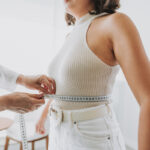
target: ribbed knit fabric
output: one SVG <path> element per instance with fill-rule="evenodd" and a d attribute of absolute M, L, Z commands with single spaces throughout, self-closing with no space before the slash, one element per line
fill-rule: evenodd
<path fill-rule="evenodd" d="M 97 15 L 90 15 L 88 12 L 87 14 L 81 17 L 76 23 L 73 30 L 72 31 L 67 37 L 61 49 L 57 55 L 55 56 L 50 65 L 48 71 L 50 77 L 54 78 L 54 79 L 56 83 L 56 95 L 60 95 L 81 96 L 100 96 L 111 95 L 116 76 L 119 70 L 120 66 L 118 65 L 114 66 L 110 66 L 105 63 L 93 53 L 91 49 L 88 46 L 86 40 L 86 34 L 89 26 L 94 18 L 107 14 L 108 13 L 104 13 Z"/>

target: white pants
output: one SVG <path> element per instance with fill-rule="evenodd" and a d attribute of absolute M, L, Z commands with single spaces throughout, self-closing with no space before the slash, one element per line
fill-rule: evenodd
<path fill-rule="evenodd" d="M 105 116 L 90 120 L 80 121 L 75 122 L 75 123 L 70 120 L 66 122 L 61 122 L 58 118 L 57 120 L 51 116 L 50 117 L 50 135 L 49 146 L 49 150 L 125 150 L 125 146 L 124 142 L 119 126 L 117 122 L 116 117 L 111 105 L 107 105 L 110 107 L 111 113 L 109 113 Z M 100 108 L 99 109 L 103 106 L 95 106 Z M 85 110 L 90 109 L 92 109 L 90 108 L 85 108 Z M 75 110 L 69 110 L 70 112 Z M 96 107 L 91 108 L 93 109 Z M 82 110 L 77 110 L 80 111 Z"/>

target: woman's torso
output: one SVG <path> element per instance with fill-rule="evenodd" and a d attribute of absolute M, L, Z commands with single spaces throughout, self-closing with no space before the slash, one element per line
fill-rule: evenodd
<path fill-rule="evenodd" d="M 81 19 L 77 21 L 75 26 L 73 30 L 70 34 L 66 39 L 61 49 L 57 55 L 55 56 L 50 65 L 48 70 L 49 76 L 53 78 L 55 80 L 56 84 L 56 95 L 79 96 L 100 96 L 111 95 L 116 76 L 119 70 L 119 65 L 111 66 L 105 63 L 97 56 L 95 54 L 89 47 L 86 37 L 87 35 L 87 31 L 91 23 L 95 18 L 106 14 L 104 13 L 105 14 L 96 15 L 92 15 L 88 14 L 84 15 Z M 72 101 L 68 102 L 56 100 L 53 102 L 63 107 L 64 108 L 69 109 L 87 107 L 95 106 L 100 104 L 103 102 L 83 102 L 81 105 L 81 102 L 74 102 Z"/>

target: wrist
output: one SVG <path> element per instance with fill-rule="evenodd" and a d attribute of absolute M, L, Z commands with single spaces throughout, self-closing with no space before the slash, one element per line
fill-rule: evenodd
<path fill-rule="evenodd" d="M 16 81 L 16 83 L 21 85 L 25 85 L 26 76 L 25 78 L 25 76 L 21 74 L 22 75 L 19 75 Z"/>
<path fill-rule="evenodd" d="M 41 123 L 45 123 L 46 119 L 46 117 L 45 116 L 41 116 L 40 121 Z"/>
<path fill-rule="evenodd" d="M 8 109 L 9 105 L 9 99 L 7 95 L 3 96 L 0 96 L 0 110 L 4 110 Z"/>

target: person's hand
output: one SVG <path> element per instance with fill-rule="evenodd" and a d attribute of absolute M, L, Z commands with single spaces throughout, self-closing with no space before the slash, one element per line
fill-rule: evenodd
<path fill-rule="evenodd" d="M 23 85 L 28 88 L 30 89 L 37 90 L 46 94 L 55 94 L 56 90 L 56 85 L 54 79 L 48 77 L 44 75 L 36 76 L 26 76 L 20 75 L 17 80 L 17 83 Z"/>
<path fill-rule="evenodd" d="M 40 134 L 45 134 L 45 130 L 44 123 L 45 125 L 45 120 L 41 118 L 37 123 L 36 126 L 36 132 Z"/>
<path fill-rule="evenodd" d="M 21 113 L 25 113 L 35 110 L 46 102 L 45 101 L 43 98 L 43 94 L 34 94 L 22 93 L 16 92 L 8 95 L 3 96 L 3 97 L 5 103 L 4 105 L 6 109 L 16 112 Z"/>

